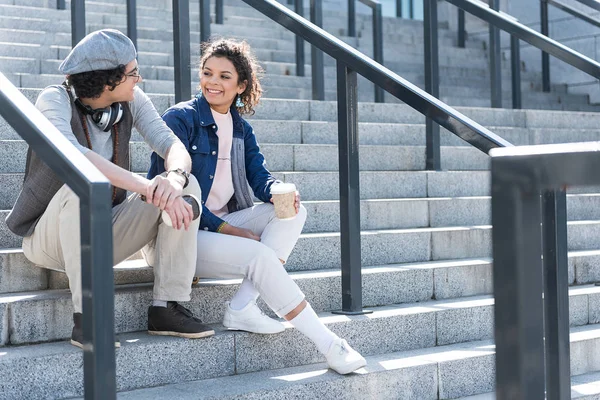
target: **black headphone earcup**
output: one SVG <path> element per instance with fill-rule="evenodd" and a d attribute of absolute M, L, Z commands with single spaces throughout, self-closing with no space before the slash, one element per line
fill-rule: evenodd
<path fill-rule="evenodd" d="M 94 122 L 104 131 L 107 132 L 117 123 L 121 120 L 123 113 L 122 107 L 120 103 L 113 103 L 110 107 L 102 111 L 98 116 L 94 115 L 93 118 Z"/>
<path fill-rule="evenodd" d="M 123 113 L 123 109 L 121 103 L 113 103 L 110 108 L 111 110 L 111 118 L 109 122 L 109 126 L 111 126 L 117 124 L 122 119 Z"/>

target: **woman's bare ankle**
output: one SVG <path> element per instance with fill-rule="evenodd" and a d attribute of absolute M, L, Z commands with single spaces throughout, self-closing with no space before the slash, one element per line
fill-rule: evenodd
<path fill-rule="evenodd" d="M 284 317 L 285 320 L 289 321 L 296 317 L 299 314 L 306 308 L 307 302 L 306 300 L 303 300 L 300 304 L 287 314 Z"/>

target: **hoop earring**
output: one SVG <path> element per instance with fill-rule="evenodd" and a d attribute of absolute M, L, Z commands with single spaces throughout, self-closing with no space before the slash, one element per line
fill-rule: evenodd
<path fill-rule="evenodd" d="M 242 102 L 240 95 L 238 95 L 236 101 L 235 106 L 238 108 L 242 108 L 246 105 Z"/>

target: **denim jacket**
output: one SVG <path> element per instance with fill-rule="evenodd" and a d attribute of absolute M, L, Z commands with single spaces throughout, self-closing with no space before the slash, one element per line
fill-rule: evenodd
<path fill-rule="evenodd" d="M 199 182 L 202 194 L 202 206 L 206 201 L 211 189 L 216 168 L 218 152 L 218 137 L 216 133 L 218 128 L 214 120 L 208 102 L 199 94 L 192 100 L 180 103 L 168 109 L 162 117 L 171 130 L 175 133 L 185 146 L 191 156 L 192 166 L 191 172 Z M 233 135 L 231 157 L 234 194 L 228 205 L 229 212 L 237 211 L 253 206 L 253 199 L 250 191 L 250 187 L 255 196 L 263 202 L 269 202 L 271 198 L 270 187 L 276 180 L 267 169 L 264 157 L 259 148 L 253 129 L 250 124 L 241 117 L 233 104 L 230 110 L 233 123 Z M 224 221 L 209 211 L 206 207 L 202 207 L 202 213 L 200 223 L 200 229 L 215 232 Z M 151 156 L 151 164 L 147 177 L 151 179 L 165 171 L 164 160 L 154 152 Z"/>

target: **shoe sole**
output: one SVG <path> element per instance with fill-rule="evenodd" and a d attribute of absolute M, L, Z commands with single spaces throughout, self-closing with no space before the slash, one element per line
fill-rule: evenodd
<path fill-rule="evenodd" d="M 207 337 L 215 335 L 215 330 L 206 331 L 197 333 L 185 333 L 169 331 L 150 331 L 149 329 L 148 334 L 152 335 L 163 336 L 172 336 L 191 339 L 195 339 Z"/>
<path fill-rule="evenodd" d="M 229 322 L 224 319 L 223 324 L 223 326 L 230 330 L 241 331 L 242 331 L 259 334 L 276 334 L 285 331 L 285 327 L 282 326 L 280 330 L 274 331 L 261 331 L 253 330 L 246 326 L 241 325 L 235 326 L 230 322 Z"/>
<path fill-rule="evenodd" d="M 344 375 L 351 373 L 365 366 L 366 366 L 366 361 L 361 360 L 354 363 L 346 366 L 345 365 L 343 369 L 335 369 L 331 367 L 328 368 L 330 368 L 339 374 Z"/>
<path fill-rule="evenodd" d="M 283 329 L 276 331 L 258 331 L 246 328 L 247 327 L 237 327 L 224 325 L 228 330 L 241 331 L 258 334 L 264 334 L 268 335 L 273 334 L 277 334 L 282 332 L 286 329 L 284 327 Z"/>
<path fill-rule="evenodd" d="M 76 341 L 72 339 L 71 338 L 70 343 L 73 345 L 81 349 L 83 349 L 83 345 L 79 342 Z M 121 346 L 120 342 L 115 342 L 115 348 L 120 348 Z"/>

